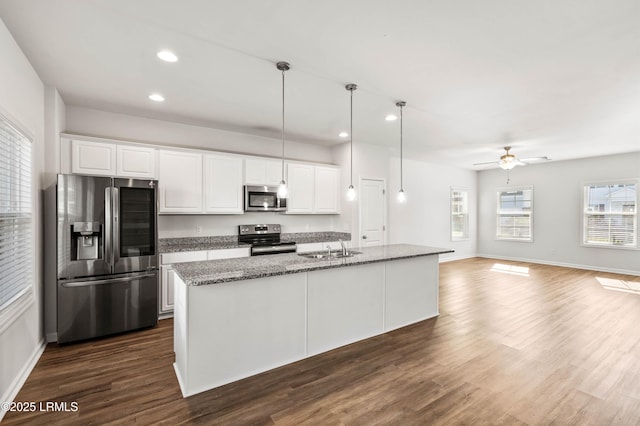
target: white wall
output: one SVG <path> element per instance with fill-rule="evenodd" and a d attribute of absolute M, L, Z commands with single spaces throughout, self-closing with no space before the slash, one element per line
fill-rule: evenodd
<path fill-rule="evenodd" d="M 407 243 L 455 249 L 454 253 L 441 255 L 441 260 L 449 260 L 473 257 L 476 253 L 477 229 L 477 200 L 476 196 L 477 186 L 477 172 L 414 160 L 403 160 L 403 185 L 408 200 L 402 204 L 396 202 L 396 195 L 400 187 L 400 162 L 398 157 L 394 157 L 389 160 L 390 164 L 390 184 L 388 188 L 390 243 Z M 450 228 L 450 191 L 452 186 L 468 188 L 469 192 L 469 239 L 464 241 L 451 241 Z"/>
<path fill-rule="evenodd" d="M 636 153 L 555 162 L 517 167 L 510 172 L 511 179 L 509 186 L 533 185 L 534 196 L 533 243 L 500 241 L 495 239 L 496 221 L 496 192 L 497 188 L 506 186 L 506 172 L 500 169 L 479 172 L 479 234 L 478 253 L 483 256 L 522 260 L 599 270 L 625 272 L 640 274 L 640 251 L 635 250 L 595 248 L 581 246 L 582 188 L 584 182 L 640 177 L 640 151 Z"/>
<path fill-rule="evenodd" d="M 42 179 L 44 168 L 44 87 L 41 81 L 1 20 L 0 21 L 0 49 L 2 59 L 0 63 L 0 108 L 34 136 L 32 150 L 33 154 L 32 171 L 34 178 L 33 196 L 34 202 L 34 249 L 33 302 L 25 310 L 12 321 L 0 324 L 0 380 L 0 401 L 12 401 L 44 348 L 43 325 L 42 232 L 42 221 L 41 190 L 43 186 Z M 0 418 L 4 415 L 4 411 L 0 411 Z"/>

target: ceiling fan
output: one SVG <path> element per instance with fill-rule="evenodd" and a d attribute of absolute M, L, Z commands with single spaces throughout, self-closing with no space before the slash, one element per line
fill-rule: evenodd
<path fill-rule="evenodd" d="M 480 163 L 474 163 L 473 166 L 487 165 L 491 165 L 496 164 L 500 167 L 505 170 L 510 170 L 519 165 L 526 165 L 530 162 L 535 161 L 547 161 L 551 159 L 546 156 L 526 158 L 522 159 L 518 159 L 515 155 L 510 153 L 511 146 L 504 146 L 505 152 L 500 158 L 499 161 L 486 162 Z"/>

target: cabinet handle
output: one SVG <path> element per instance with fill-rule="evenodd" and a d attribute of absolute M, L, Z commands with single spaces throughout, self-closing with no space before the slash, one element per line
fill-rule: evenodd
<path fill-rule="evenodd" d="M 362 239 L 367 239 L 367 237 L 368 236 L 364 235 L 363 234 Z"/>

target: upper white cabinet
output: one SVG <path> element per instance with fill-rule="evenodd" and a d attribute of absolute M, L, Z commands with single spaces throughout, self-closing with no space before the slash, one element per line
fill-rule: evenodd
<path fill-rule="evenodd" d="M 250 185 L 269 185 L 274 186 L 279 184 L 282 179 L 282 165 L 281 161 L 258 158 L 245 158 L 245 184 Z"/>
<path fill-rule="evenodd" d="M 322 166 L 317 166 L 306 164 L 288 163 L 288 185 L 289 193 L 287 214 L 335 214 L 339 213 L 340 207 L 339 187 L 340 179 L 340 169 L 336 167 Z"/>
<path fill-rule="evenodd" d="M 155 178 L 156 174 L 156 150 L 152 148 L 137 146 L 121 145 L 117 145 L 116 154 L 117 154 L 116 167 L 116 175 L 138 178 Z"/>
<path fill-rule="evenodd" d="M 205 155 L 204 159 L 205 163 L 205 173 L 204 177 L 205 193 L 205 213 L 216 213 L 239 214 L 243 214 L 243 183 L 242 175 L 243 167 L 242 158 L 222 155 Z"/>
<path fill-rule="evenodd" d="M 80 174 L 154 179 L 156 175 L 155 168 L 156 164 L 155 149 L 147 147 L 109 142 L 82 140 L 72 139 L 70 143 L 71 147 L 71 173 Z"/>
<path fill-rule="evenodd" d="M 340 169 L 333 167 L 315 166 L 315 186 L 314 213 L 321 213 L 332 214 L 339 213 L 340 208 L 339 184 L 340 186 Z"/>
<path fill-rule="evenodd" d="M 109 176 L 115 176 L 116 172 L 116 154 L 117 144 L 77 140 L 71 140 L 71 173 L 82 174 Z"/>
<path fill-rule="evenodd" d="M 292 214 L 309 214 L 314 212 L 314 194 L 315 172 L 315 167 L 311 165 L 294 163 L 287 164 L 288 188 L 287 213 Z"/>
<path fill-rule="evenodd" d="M 159 213 L 203 213 L 203 155 L 198 153 L 166 150 L 160 150 L 158 156 L 159 177 L 158 181 L 160 205 Z"/>

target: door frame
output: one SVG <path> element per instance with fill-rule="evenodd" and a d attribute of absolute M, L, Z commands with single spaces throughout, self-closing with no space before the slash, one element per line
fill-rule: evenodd
<path fill-rule="evenodd" d="M 374 181 L 378 181 L 382 182 L 384 192 L 383 197 L 383 225 L 384 229 L 383 232 L 382 245 L 387 244 L 388 222 L 387 224 L 388 216 L 387 212 L 388 208 L 388 196 L 387 183 L 385 178 L 372 176 L 359 176 L 359 186 L 361 194 L 362 194 L 363 183 L 364 180 Z M 358 209 L 357 246 L 360 246 L 362 239 L 362 195 L 358 196 Z"/>

